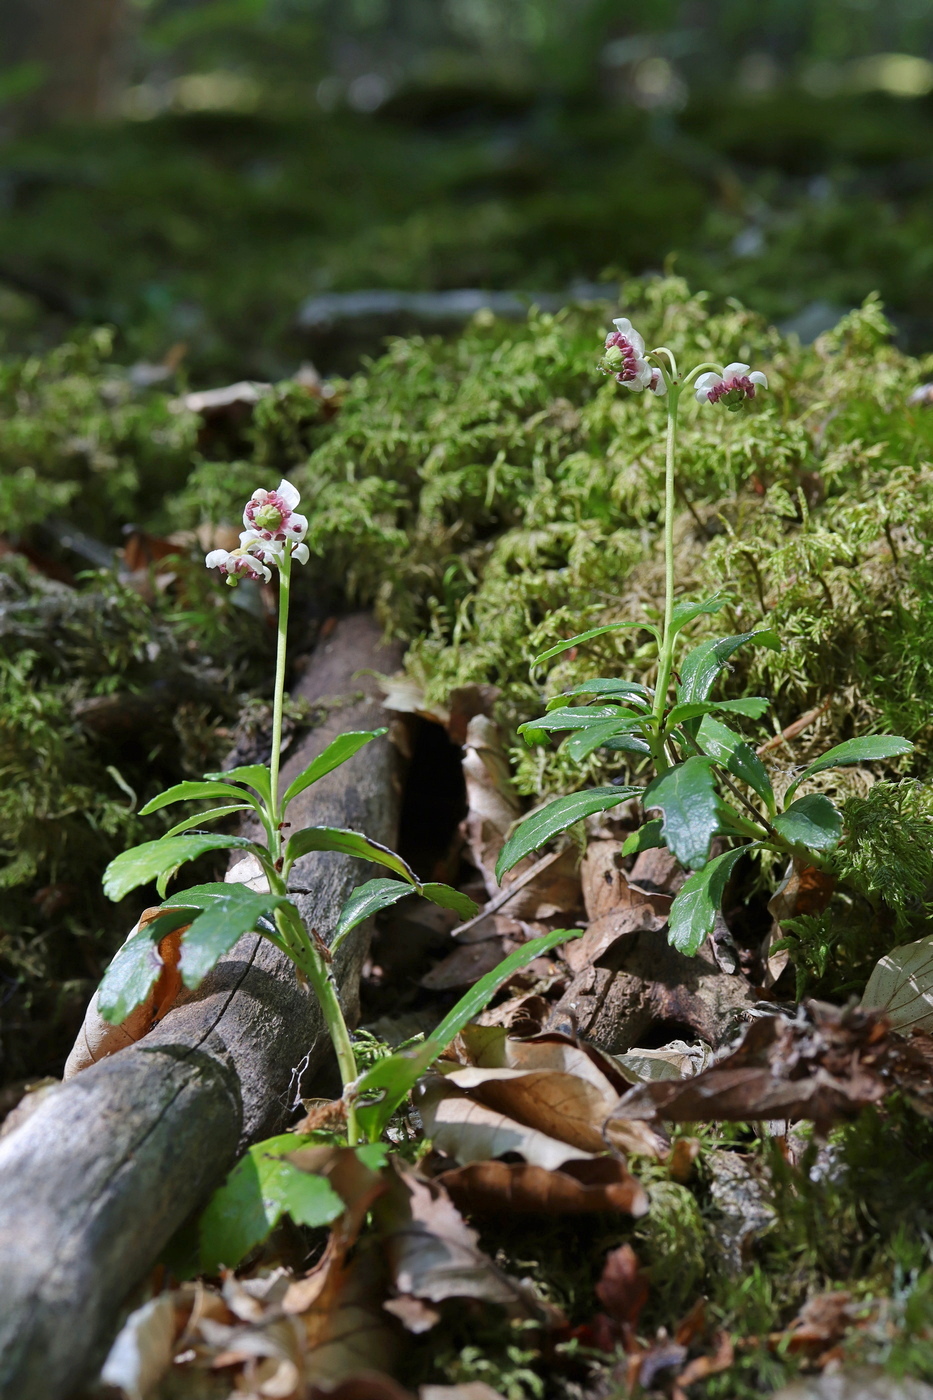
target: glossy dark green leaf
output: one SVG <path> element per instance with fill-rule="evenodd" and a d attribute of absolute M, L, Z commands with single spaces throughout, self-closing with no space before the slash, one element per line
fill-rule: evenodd
<path fill-rule="evenodd" d="M 770 779 L 763 763 L 751 747 L 737 734 L 720 721 L 707 714 L 701 722 L 697 734 L 697 742 L 702 751 L 719 761 L 729 772 L 749 785 L 768 806 L 769 812 L 774 810 L 774 796 Z"/>
<path fill-rule="evenodd" d="M 717 676 L 725 668 L 734 652 L 749 641 L 755 640 L 757 645 L 776 651 L 781 651 L 781 643 L 776 633 L 770 629 L 760 629 L 742 634 L 716 639 L 708 639 L 691 650 L 679 665 L 680 681 L 677 691 L 677 699 L 682 702 L 707 700 Z"/>
<path fill-rule="evenodd" d="M 349 731 L 339 736 L 326 747 L 287 788 L 283 798 L 283 810 L 297 795 L 351 758 L 362 748 L 373 740 L 387 733 L 387 729 L 383 727 L 374 731 Z"/>
<path fill-rule="evenodd" d="M 310 1137 L 287 1133 L 253 1145 L 209 1201 L 199 1221 L 200 1263 L 202 1272 L 215 1275 L 222 1267 L 235 1268 L 251 1250 L 265 1239 L 284 1214 L 288 1213 L 296 1223 L 313 1227 L 326 1226 L 343 1214 L 346 1206 L 325 1177 L 304 1172 L 284 1158 L 314 1140 Z"/>
<path fill-rule="evenodd" d="M 526 729 L 547 732 L 573 731 L 610 719 L 618 721 L 640 718 L 635 712 L 612 705 L 587 705 L 583 706 L 562 707 L 519 726 L 518 733 L 524 735 Z"/>
<path fill-rule="evenodd" d="M 719 611 L 733 600 L 732 595 L 720 592 L 707 599 L 700 601 L 683 601 L 675 603 L 672 612 L 672 632 L 677 633 L 692 620 L 701 615 L 712 615 Z"/>
<path fill-rule="evenodd" d="M 589 726 L 571 735 L 565 742 L 563 747 L 570 756 L 579 762 L 601 747 L 646 754 L 650 752 L 649 746 L 641 737 L 636 737 L 640 728 L 640 721 L 621 722 L 614 720 L 607 720 Z M 624 739 L 624 743 L 613 742 Z"/>
<path fill-rule="evenodd" d="M 244 804 L 234 804 L 208 809 L 189 817 L 178 823 L 165 833 L 163 839 L 180 834 L 193 828 L 199 827 L 203 824 L 239 812 L 250 811 L 254 808 Z"/>
<path fill-rule="evenodd" d="M 106 970 L 97 994 L 97 1008 L 104 1019 L 113 1024 L 119 1024 L 139 1005 L 144 1001 L 164 968 L 156 944 L 169 933 L 189 921 L 190 914 L 171 909 L 131 936 L 117 952 Z"/>
<path fill-rule="evenodd" d="M 149 801 L 140 811 L 140 816 L 145 816 L 167 806 L 177 802 L 210 799 L 223 799 L 229 802 L 237 801 L 246 802 L 256 808 L 260 805 L 256 796 L 252 793 L 223 782 L 205 781 L 186 781 L 176 785 Z"/>
<path fill-rule="evenodd" d="M 268 766 L 261 764 L 251 764 L 237 767 L 224 773 L 212 773 L 204 776 L 210 780 L 245 784 L 254 788 L 268 808 L 271 808 L 271 775 Z"/>
<path fill-rule="evenodd" d="M 250 848 L 253 844 L 245 838 L 227 835 L 187 834 L 144 843 L 120 854 L 111 861 L 104 872 L 103 889 L 106 896 L 116 902 L 136 887 L 167 876 L 181 865 L 209 851 L 236 848 Z"/>
<path fill-rule="evenodd" d="M 709 758 L 694 756 L 657 777 L 644 791 L 643 800 L 646 809 L 659 808 L 663 814 L 663 833 L 666 846 L 688 870 L 703 866 L 708 858 L 711 838 L 719 828 L 718 811 L 719 798 Z"/>
<path fill-rule="evenodd" d="M 793 802 L 781 814 L 774 818 L 773 825 L 776 832 L 792 845 L 804 847 L 817 851 L 831 851 L 840 842 L 843 829 L 842 812 L 823 794 L 807 794 Z"/>
<path fill-rule="evenodd" d="M 242 884 L 218 882 L 194 887 L 182 892 L 165 902 L 164 908 L 184 908 L 190 911 L 199 911 L 182 939 L 180 969 L 184 983 L 188 988 L 195 988 L 216 962 L 230 950 L 242 935 L 254 931 L 260 917 L 271 913 L 288 900 L 283 896 L 254 892 Z"/>
<path fill-rule="evenodd" d="M 486 1007 L 497 990 L 516 972 L 561 943 L 582 936 L 582 930 L 557 930 L 524 944 L 478 981 L 455 1005 L 424 1044 L 411 1050 L 401 1051 L 379 1061 L 357 1081 L 357 1094 L 364 1100 L 371 1097 L 374 1101 L 357 1103 L 357 1119 L 371 1141 L 379 1137 L 395 1110 L 416 1082 L 460 1031 Z"/>
<path fill-rule="evenodd" d="M 354 889 L 348 897 L 340 911 L 331 946 L 333 951 L 350 932 L 365 920 L 402 899 L 416 892 L 410 883 L 381 877 L 373 879 Z"/>
<path fill-rule="evenodd" d="M 412 870 L 402 858 L 388 848 L 352 830 L 319 826 L 312 826 L 295 833 L 288 841 L 285 850 L 286 865 L 312 851 L 334 851 L 379 864 L 393 870 L 412 885 L 420 890 L 420 883 Z"/>
<path fill-rule="evenodd" d="M 658 819 L 651 819 L 636 831 L 631 833 L 624 841 L 620 855 L 625 856 L 634 855 L 644 850 L 664 847 L 665 843 L 662 832 L 662 821 Z"/>
<path fill-rule="evenodd" d="M 790 798 L 802 782 L 818 773 L 831 768 L 883 760 L 912 752 L 915 745 L 901 736 L 875 735 L 850 740 L 835 746 L 805 768 L 788 789 L 786 797 Z"/>
<path fill-rule="evenodd" d="M 616 699 L 648 706 L 653 693 L 648 687 L 627 680 L 612 678 L 595 678 L 582 683 L 561 693 L 548 702 L 547 709 L 551 710 L 563 704 L 567 698 L 587 696 L 605 700 Z"/>
<path fill-rule="evenodd" d="M 677 702 L 668 715 L 665 723 L 671 729 L 689 720 L 715 712 L 734 713 L 755 719 L 760 718 L 767 710 L 771 703 L 766 697 L 745 697 L 733 700 Z"/>
<path fill-rule="evenodd" d="M 562 653 L 595 638 L 620 629 L 636 629 L 648 631 L 659 640 L 659 632 L 655 626 L 642 622 L 618 622 L 604 625 L 585 631 L 550 648 L 533 659 L 531 666 L 532 671 L 545 662 Z"/>
<path fill-rule="evenodd" d="M 605 786 L 581 791 L 555 800 L 522 821 L 502 848 L 496 866 L 496 878 L 500 883 L 503 876 L 525 856 L 540 848 L 556 835 L 582 819 L 597 812 L 611 809 L 634 795 L 641 795 L 643 788 L 616 786 Z"/>
<path fill-rule="evenodd" d="M 687 879 L 672 904 L 669 919 L 669 943 L 687 956 L 695 955 L 713 928 L 716 914 L 721 907 L 727 884 L 734 867 L 742 855 L 755 848 L 750 846 L 736 848 L 712 859 L 701 869 L 693 872 Z"/>
<path fill-rule="evenodd" d="M 422 885 L 421 890 L 422 895 L 438 906 L 452 911 L 465 921 L 474 917 L 479 911 L 478 905 L 468 896 L 446 884 L 439 882 L 427 882 Z"/>

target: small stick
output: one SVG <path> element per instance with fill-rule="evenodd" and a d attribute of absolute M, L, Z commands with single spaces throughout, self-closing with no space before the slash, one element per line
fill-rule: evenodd
<path fill-rule="evenodd" d="M 533 879 L 561 857 L 563 852 L 559 851 L 544 856 L 513 882 L 490 900 L 472 919 L 451 930 L 452 938 L 467 931 L 480 923 L 483 919 L 499 910 L 518 892 Z"/>
<path fill-rule="evenodd" d="M 807 712 L 792 724 L 788 726 L 779 734 L 773 737 L 757 748 L 756 752 L 759 757 L 779 747 L 785 742 L 797 737 L 830 707 L 834 696 L 830 695 L 817 707 Z"/>

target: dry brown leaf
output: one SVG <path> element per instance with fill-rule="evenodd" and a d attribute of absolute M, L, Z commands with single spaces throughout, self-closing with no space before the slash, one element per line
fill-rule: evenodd
<path fill-rule="evenodd" d="M 621 1245 L 607 1255 L 599 1282 L 595 1285 L 595 1293 L 609 1317 L 622 1328 L 634 1330 L 650 1291 L 647 1273 L 641 1268 L 639 1259 L 630 1245 Z"/>
<path fill-rule="evenodd" d="M 623 1095 L 611 1118 L 700 1122 L 727 1120 L 811 1118 L 822 1132 L 835 1120 L 854 1116 L 864 1105 L 879 1101 L 891 1086 L 881 1076 L 893 1052 L 884 1020 L 873 1013 L 806 1002 L 794 1021 L 780 1016 L 764 1016 L 750 1024 L 738 1048 L 690 1080 L 643 1083 Z M 606 1131 L 612 1136 L 612 1120 Z"/>
<path fill-rule="evenodd" d="M 510 828 L 521 814 L 522 805 L 512 782 L 509 761 L 503 745 L 498 725 L 486 714 L 476 714 L 469 721 L 466 728 L 462 766 L 467 796 L 467 815 L 461 826 L 473 863 L 482 874 L 490 897 L 500 890 L 495 875 L 495 864 Z"/>
<path fill-rule="evenodd" d="M 637 1217 L 646 1213 L 649 1207 L 647 1193 L 619 1160 L 609 1157 L 567 1162 L 559 1169 L 548 1169 L 524 1163 L 506 1163 L 498 1161 L 479 1161 L 443 1174 L 441 1179 L 457 1207 L 470 1214 L 498 1214 L 504 1211 L 550 1214 L 577 1214 L 595 1211 L 621 1211 Z"/>
<path fill-rule="evenodd" d="M 121 1023 L 114 1025 L 104 1019 L 98 1009 L 98 996 L 96 992 L 89 1005 L 81 1028 L 64 1067 L 63 1077 L 66 1081 L 92 1064 L 133 1044 L 140 1039 L 168 1013 L 183 990 L 183 985 L 179 968 L 181 937 L 191 925 L 187 924 L 168 934 L 158 942 L 158 954 L 164 966 L 145 1000 Z M 158 906 L 144 910 L 137 923 L 127 936 L 126 942 L 164 911 Z"/>
<path fill-rule="evenodd" d="M 177 1325 L 175 1301 L 173 1293 L 164 1293 L 152 1299 L 130 1313 L 113 1343 L 101 1372 L 101 1382 L 122 1391 L 127 1400 L 145 1400 L 171 1365 Z"/>
<path fill-rule="evenodd" d="M 397 1293 L 436 1303 L 451 1298 L 475 1298 L 503 1305 L 520 1316 L 539 1316 L 541 1309 L 525 1288 L 502 1271 L 479 1247 L 477 1233 L 467 1225 L 440 1182 L 427 1180 L 398 1158 L 392 1158 L 387 1172 L 391 1179 L 390 1190 L 374 1206 L 374 1217 L 382 1237 L 381 1244 Z"/>
<path fill-rule="evenodd" d="M 476 981 L 499 964 L 517 945 L 511 941 L 498 937 L 457 945 L 452 952 L 420 979 L 420 985 L 429 990 L 436 991 L 465 988 L 474 985 Z"/>
<path fill-rule="evenodd" d="M 307 1400 L 415 1400 L 412 1395 L 389 1376 L 373 1371 L 361 1371 L 339 1383 L 336 1387 L 323 1390 L 314 1385 L 311 1390 Z"/>
<path fill-rule="evenodd" d="M 712 1354 L 700 1356 L 689 1362 L 676 1378 L 672 1390 L 672 1400 L 687 1400 L 687 1388 L 697 1382 L 729 1369 L 734 1363 L 734 1347 L 731 1339 L 727 1332 L 723 1331 L 716 1334 L 713 1340 L 715 1349 Z"/>
<path fill-rule="evenodd" d="M 880 959 L 871 974 L 861 1001 L 862 1006 L 882 1011 L 894 1030 L 905 1032 L 913 1030 L 933 1032 L 933 936 L 928 936 L 913 943 L 896 948 Z"/>
<path fill-rule="evenodd" d="M 622 842 L 608 839 L 598 839 L 589 841 L 581 866 L 581 886 L 585 909 L 588 919 L 593 921 L 625 904 L 628 882 L 622 866 Z"/>
<path fill-rule="evenodd" d="M 623 965 L 629 936 L 642 932 L 655 932 L 665 927 L 672 897 L 664 895 L 654 895 L 649 897 L 641 896 L 640 901 L 611 911 L 591 923 L 582 937 L 567 944 L 563 950 L 563 957 L 573 972 L 578 973 L 588 966 L 608 967 L 615 970 Z"/>
<path fill-rule="evenodd" d="M 483 1162 L 508 1153 L 517 1153 L 532 1165 L 556 1170 L 567 1162 L 588 1158 L 592 1154 L 517 1122 L 462 1093 L 440 1076 L 428 1076 L 417 1088 L 415 1102 L 421 1115 L 426 1135 L 432 1139 L 439 1150 L 464 1165 L 474 1162 Z"/>

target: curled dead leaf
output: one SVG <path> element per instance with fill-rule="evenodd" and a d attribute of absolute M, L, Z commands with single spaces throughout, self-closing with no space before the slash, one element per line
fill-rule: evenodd
<path fill-rule="evenodd" d="M 623 1212 L 635 1217 L 645 1214 L 649 1207 L 647 1193 L 619 1160 L 610 1156 L 565 1162 L 560 1169 L 548 1169 L 526 1163 L 507 1163 L 499 1161 L 479 1161 L 443 1174 L 442 1181 L 457 1207 L 470 1214 L 497 1214 L 503 1211 L 548 1214 L 578 1214 L 599 1211 Z"/>
<path fill-rule="evenodd" d="M 94 1063 L 133 1044 L 147 1034 L 171 1009 L 182 992 L 183 984 L 179 969 L 181 937 L 191 925 L 187 924 L 174 930 L 159 941 L 157 946 L 163 969 L 146 998 L 123 1022 L 114 1025 L 104 1019 L 98 1009 L 98 996 L 96 992 L 87 1009 L 83 1023 L 64 1067 L 63 1078 L 67 1080 Z M 163 910 L 158 906 L 144 910 L 125 942 L 153 921 Z"/>

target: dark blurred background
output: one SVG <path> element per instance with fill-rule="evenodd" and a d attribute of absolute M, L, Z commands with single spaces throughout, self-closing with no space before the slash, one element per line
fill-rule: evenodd
<path fill-rule="evenodd" d="M 181 359 L 195 383 L 226 376 L 280 377 L 308 357 L 343 370 L 388 330 L 453 323 L 476 302 L 334 298 L 347 292 L 511 291 L 555 302 L 602 279 L 672 267 L 717 298 L 736 296 L 810 339 L 873 289 L 880 288 L 906 346 L 927 349 L 933 341 L 933 5 L 920 0 L 657 0 L 650 6 L 622 0 L 6 0 L 0 11 L 0 353 L 50 342 L 75 321 L 114 323 L 125 356 L 154 364 Z"/>

